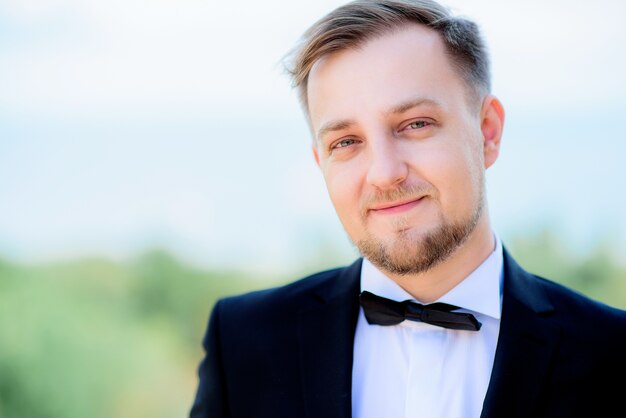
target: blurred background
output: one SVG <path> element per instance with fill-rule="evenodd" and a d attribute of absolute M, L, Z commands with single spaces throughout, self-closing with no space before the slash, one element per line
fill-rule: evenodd
<path fill-rule="evenodd" d="M 186 416 L 194 396 L 204 328 L 213 302 L 222 296 L 284 283 L 312 272 L 349 263 L 357 256 L 337 221 L 309 148 L 309 134 L 294 91 L 279 62 L 309 25 L 342 2 L 329 0 L 304 2 L 184 0 L 2 0 L 0 7 L 0 418 L 34 418 L 165 418 Z M 481 24 L 491 51 L 495 94 L 503 101 L 507 114 L 501 157 L 487 175 L 488 193 L 494 226 L 511 253 L 532 272 L 545 275 L 611 305 L 626 308 L 626 82 L 626 3 L 617 0 L 581 1 L 450 1 L 444 3 Z"/>

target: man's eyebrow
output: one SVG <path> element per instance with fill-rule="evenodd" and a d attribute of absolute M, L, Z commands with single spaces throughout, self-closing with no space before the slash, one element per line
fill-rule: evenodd
<path fill-rule="evenodd" d="M 438 102 L 432 99 L 426 98 L 414 98 L 401 103 L 393 107 L 385 113 L 388 115 L 400 114 L 406 112 L 406 111 L 419 106 L 430 106 L 438 108 L 442 108 L 442 105 Z"/>
<path fill-rule="evenodd" d="M 320 141 L 322 140 L 323 136 L 330 132 L 336 131 L 348 128 L 356 123 L 352 120 L 345 119 L 347 120 L 341 120 L 331 121 L 323 125 L 319 130 L 317 134 L 317 140 Z"/>
<path fill-rule="evenodd" d="M 406 111 L 419 106 L 430 106 L 438 108 L 442 107 L 440 103 L 432 99 L 426 98 L 414 98 L 401 103 L 393 107 L 384 113 L 387 115 L 400 114 L 406 112 Z M 354 125 L 355 121 L 348 119 L 331 121 L 323 125 L 318 131 L 316 140 L 321 141 L 326 134 L 330 132 L 346 129 Z"/>

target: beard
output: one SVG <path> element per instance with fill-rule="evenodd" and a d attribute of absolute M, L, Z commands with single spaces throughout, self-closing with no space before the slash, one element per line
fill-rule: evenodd
<path fill-rule="evenodd" d="M 354 243 L 360 253 L 376 266 L 389 273 L 400 275 L 407 275 L 425 272 L 446 260 L 467 240 L 476 227 L 482 215 L 484 204 L 484 184 L 482 184 L 474 209 L 468 217 L 457 222 L 451 222 L 441 215 L 439 224 L 433 229 L 419 235 L 411 234 L 406 221 L 402 219 L 398 220 L 396 236 L 389 242 L 367 233 L 366 237 Z M 395 192 L 396 195 L 405 194 L 401 192 Z"/>

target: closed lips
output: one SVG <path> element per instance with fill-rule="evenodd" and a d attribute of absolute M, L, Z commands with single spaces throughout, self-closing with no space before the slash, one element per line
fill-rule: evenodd
<path fill-rule="evenodd" d="M 421 201 L 424 197 L 422 197 L 415 199 L 401 201 L 389 203 L 386 203 L 379 205 L 374 206 L 370 208 L 371 211 L 378 212 L 394 212 L 399 210 L 410 209 Z"/>

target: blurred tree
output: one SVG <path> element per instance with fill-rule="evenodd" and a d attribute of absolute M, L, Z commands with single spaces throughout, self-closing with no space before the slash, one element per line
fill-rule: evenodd
<path fill-rule="evenodd" d="M 560 239 L 550 229 L 543 229 L 535 234 L 515 237 L 511 242 L 510 249 L 511 253 L 524 268 L 533 273 L 554 280 L 579 291 L 591 297 L 620 308 L 626 309 L 626 271 L 617 258 L 614 249 L 619 247 L 615 241 L 607 237 L 601 239 L 588 253 L 582 253 L 573 249 Z"/>

